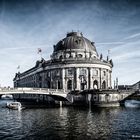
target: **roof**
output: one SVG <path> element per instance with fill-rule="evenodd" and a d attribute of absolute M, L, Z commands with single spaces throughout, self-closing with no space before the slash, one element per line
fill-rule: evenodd
<path fill-rule="evenodd" d="M 56 52 L 60 50 L 64 50 L 68 49 L 72 50 L 73 49 L 81 49 L 91 52 L 93 51 L 97 53 L 96 48 L 94 45 L 94 42 L 92 42 L 86 38 L 84 37 L 83 37 L 82 33 L 76 32 L 72 32 L 68 33 L 66 37 L 58 42 L 55 46 L 54 44 L 54 52 Z"/>

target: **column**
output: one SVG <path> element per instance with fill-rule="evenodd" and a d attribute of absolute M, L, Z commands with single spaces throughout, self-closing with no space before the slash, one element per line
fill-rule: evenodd
<path fill-rule="evenodd" d="M 73 89 L 75 90 L 77 87 L 77 82 L 76 84 L 77 79 L 76 74 L 77 76 L 76 72 L 76 68 L 74 66 L 73 71 L 74 69 L 73 78 Z"/>
<path fill-rule="evenodd" d="M 72 80 L 72 90 L 74 90 L 74 78 L 70 79 Z"/>
<path fill-rule="evenodd" d="M 90 89 L 93 89 L 93 82 L 92 77 L 93 73 L 92 72 L 92 68 L 89 69 L 90 75 Z"/>
<path fill-rule="evenodd" d="M 99 82 L 99 88 L 102 89 L 102 79 L 101 68 L 99 68 L 100 81 Z"/>
<path fill-rule="evenodd" d="M 42 73 L 42 88 L 46 87 L 45 86 L 45 73 L 46 72 Z"/>
<path fill-rule="evenodd" d="M 106 89 L 110 88 L 109 87 L 109 70 L 107 68 L 106 73 Z"/>
<path fill-rule="evenodd" d="M 76 85 L 77 85 L 76 89 L 79 90 L 80 90 L 80 85 L 79 72 L 79 68 L 76 68 L 76 82 L 77 80 Z"/>
<path fill-rule="evenodd" d="M 63 67 L 62 72 L 62 87 L 65 91 L 66 90 L 65 81 L 65 69 Z"/>
<path fill-rule="evenodd" d="M 112 71 L 109 71 L 110 79 L 110 88 L 112 88 L 112 83 L 111 85 L 112 81 Z"/>
<path fill-rule="evenodd" d="M 110 88 L 110 70 L 108 70 L 108 80 L 107 78 L 108 82 L 108 88 Z"/>
<path fill-rule="evenodd" d="M 87 67 L 87 71 L 86 69 L 87 73 L 86 80 L 87 82 L 86 89 L 90 88 L 89 87 L 89 69 Z"/>

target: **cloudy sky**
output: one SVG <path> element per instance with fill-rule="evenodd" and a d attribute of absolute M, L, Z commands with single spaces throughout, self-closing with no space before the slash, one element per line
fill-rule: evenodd
<path fill-rule="evenodd" d="M 66 0 L 68 1 L 60 0 L 49 0 L 51 1 L 43 0 L 0 0 L 0 86 L 13 86 L 13 78 L 18 70 L 17 69 L 18 65 L 20 65 L 20 71 L 22 72 L 34 66 L 36 61 L 41 58 L 37 53 L 37 48 L 42 48 L 43 54 L 42 54 L 45 59 L 49 59 L 50 55 L 53 50 L 53 45 L 57 43 L 61 39 L 65 37 L 67 32 L 69 32 L 73 30 L 82 32 L 84 36 L 92 41 L 94 41 L 99 54 L 102 53 L 104 58 L 106 59 L 107 53 L 110 48 L 110 56 L 113 60 L 114 64 L 113 73 L 113 81 L 117 76 L 119 80 L 119 84 L 132 84 L 140 80 L 140 0 L 88 0 Z"/>

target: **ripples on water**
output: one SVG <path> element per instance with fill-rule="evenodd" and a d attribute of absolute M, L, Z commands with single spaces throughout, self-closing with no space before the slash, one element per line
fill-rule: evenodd
<path fill-rule="evenodd" d="M 125 139 L 140 139 L 140 109 L 129 109 L 118 107 L 120 108 L 107 108 L 99 109 L 77 108 L 70 107 L 56 108 L 34 109 L 27 109 L 20 111 L 15 110 L 11 110 L 1 107 L 5 105 L 5 101 L 0 101 L 0 140 L 15 140 L 19 139 L 32 140 L 36 139 L 45 140 L 56 140 L 60 139 L 71 140 L 98 139 L 102 140 L 103 139 L 114 139 L 118 140 Z"/>

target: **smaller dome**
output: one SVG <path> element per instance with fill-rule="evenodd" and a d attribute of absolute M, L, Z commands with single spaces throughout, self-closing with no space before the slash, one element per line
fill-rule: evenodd
<path fill-rule="evenodd" d="M 69 32 L 71 33 L 67 33 L 67 37 L 72 36 L 77 36 L 82 37 L 82 33 L 78 32 Z"/>

